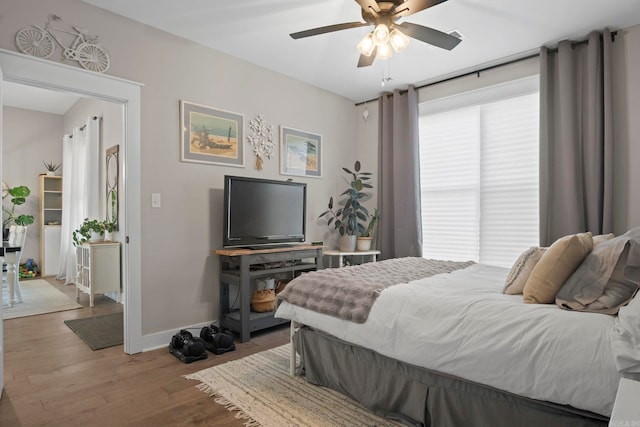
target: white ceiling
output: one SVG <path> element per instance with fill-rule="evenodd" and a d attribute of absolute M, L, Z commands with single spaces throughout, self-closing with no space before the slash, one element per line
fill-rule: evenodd
<path fill-rule="evenodd" d="M 414 84 L 418 85 L 471 70 L 481 65 L 488 65 L 535 53 L 541 45 L 552 45 L 567 38 L 583 39 L 590 31 L 607 27 L 614 30 L 640 24 L 640 0 L 451 0 L 407 17 L 406 21 L 428 26 L 446 32 L 457 30 L 466 36 L 454 50 L 447 51 L 413 40 L 405 51 L 386 61 L 377 61 L 370 67 L 357 69 L 358 56 L 356 44 L 372 27 L 357 28 L 295 40 L 289 38 L 289 33 L 332 24 L 362 20 L 359 6 L 354 0 L 135 0 L 82 0 L 89 3 L 278 72 L 357 101 L 375 98 L 382 91 Z M 392 77 L 385 87 L 381 87 L 382 77 Z"/>
<path fill-rule="evenodd" d="M 466 35 L 460 45 L 450 52 L 412 40 L 408 49 L 387 61 L 376 61 L 372 67 L 357 69 L 358 53 L 355 46 L 370 27 L 353 29 L 296 40 L 289 38 L 289 33 L 331 24 L 361 20 L 358 3 L 351 0 L 249 0 L 238 1 L 184 0 L 179 2 L 150 0 L 83 0 L 89 3 L 259 65 L 346 97 L 357 102 L 374 98 L 382 91 L 414 84 L 419 85 L 484 66 L 535 53 L 540 45 L 552 45 L 566 38 L 582 39 L 590 30 L 606 28 L 621 29 L 640 23 L 640 0 L 624 0 L 451 0 L 409 17 L 405 21 L 426 25 L 446 32 L 456 30 Z M 77 96 L 5 82 L 3 88 L 3 105 L 63 115 L 78 100 Z M 387 77 L 392 77 L 382 88 L 381 81 Z"/>
<path fill-rule="evenodd" d="M 79 98 L 77 95 L 53 91 L 19 84 L 5 81 L 2 84 L 3 106 L 7 106 L 49 113 L 63 115 L 68 111 Z"/>

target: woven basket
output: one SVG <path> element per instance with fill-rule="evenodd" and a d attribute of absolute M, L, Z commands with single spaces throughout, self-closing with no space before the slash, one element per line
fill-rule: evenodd
<path fill-rule="evenodd" d="M 267 289 L 263 290 L 259 290 L 253 293 L 251 303 L 253 311 L 258 313 L 272 311 L 275 309 L 275 293 L 274 289 Z"/>

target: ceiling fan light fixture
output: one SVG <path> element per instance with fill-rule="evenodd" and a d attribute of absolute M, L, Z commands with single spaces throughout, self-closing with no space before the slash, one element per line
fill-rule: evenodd
<path fill-rule="evenodd" d="M 392 57 L 393 51 L 389 43 L 386 44 L 378 46 L 377 50 L 376 59 L 383 60 L 388 59 Z"/>
<path fill-rule="evenodd" d="M 374 42 L 372 33 L 369 33 L 358 43 L 357 48 L 360 53 L 368 57 L 372 54 L 376 46 Z"/>
<path fill-rule="evenodd" d="M 394 28 L 391 32 L 389 36 L 389 42 L 397 54 L 401 52 L 408 46 L 410 38 L 399 30 Z"/>
<path fill-rule="evenodd" d="M 389 29 L 386 25 L 381 23 L 376 26 L 373 32 L 373 37 L 374 41 L 377 46 L 381 46 L 386 45 L 389 41 Z"/>

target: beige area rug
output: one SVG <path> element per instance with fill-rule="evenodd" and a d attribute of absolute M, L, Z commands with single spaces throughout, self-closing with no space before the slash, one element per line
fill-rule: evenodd
<path fill-rule="evenodd" d="M 230 410 L 240 411 L 235 417 L 247 419 L 246 426 L 280 427 L 287 426 L 312 426 L 316 427 L 357 426 L 399 426 L 400 424 L 378 417 L 347 397 L 332 390 L 307 383 L 305 379 L 297 376 L 292 378 L 288 373 L 289 365 L 289 344 L 197 372 L 185 378 L 201 381 L 197 388 L 214 396 L 216 402 L 225 406 Z"/>
<path fill-rule="evenodd" d="M 8 288 L 3 283 L 2 294 L 3 307 L 2 312 L 4 320 L 35 315 L 81 308 L 82 306 L 70 298 L 43 279 L 32 279 L 30 280 L 21 280 L 20 283 L 23 299 L 23 303 L 17 303 L 12 307 L 8 307 L 6 303 L 8 299 Z"/>

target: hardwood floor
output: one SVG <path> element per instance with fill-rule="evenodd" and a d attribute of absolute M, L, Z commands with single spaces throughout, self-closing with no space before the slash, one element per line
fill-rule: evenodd
<path fill-rule="evenodd" d="M 14 319 L 4 320 L 4 392 L 0 401 L 0 426 L 182 426 L 189 425 L 239 427 L 244 423 L 206 394 L 196 389 L 197 382 L 184 379 L 184 375 L 284 344 L 289 340 L 289 326 L 273 328 L 263 333 L 253 335 L 249 343 L 236 343 L 237 350 L 221 355 L 209 354 L 207 359 L 185 365 L 164 349 L 133 355 L 125 354 L 122 346 L 93 351 L 64 324 L 64 320 L 122 311 L 121 305 L 103 296 L 96 296 L 93 309 L 89 307 L 88 295 L 80 296 L 81 309 Z M 75 287 L 48 280 L 70 297 L 75 299 Z"/>

